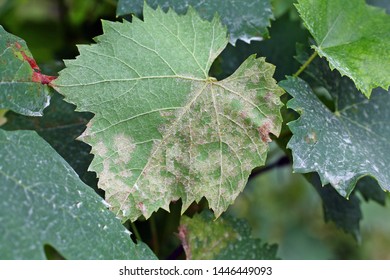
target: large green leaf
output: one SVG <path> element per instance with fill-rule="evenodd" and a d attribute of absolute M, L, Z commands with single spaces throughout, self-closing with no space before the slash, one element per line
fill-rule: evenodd
<path fill-rule="evenodd" d="M 270 0 L 246 0 L 236 1 L 216 0 L 210 1 L 188 0 L 146 0 L 145 2 L 155 9 L 158 5 L 165 11 L 169 8 L 173 8 L 179 14 L 185 14 L 190 6 L 194 7 L 199 13 L 201 17 L 211 21 L 216 13 L 221 17 L 221 21 L 226 25 L 230 36 L 230 43 L 234 45 L 238 39 L 242 40 L 248 43 L 252 40 L 261 40 L 268 37 L 268 32 L 267 27 L 271 26 L 270 21 L 273 17 Z M 132 14 L 141 15 L 144 3 L 144 0 L 119 0 L 117 8 L 117 16 Z"/>
<path fill-rule="evenodd" d="M 299 12 L 307 27 L 315 39 L 317 44 L 314 48 L 320 56 L 326 57 L 332 69 L 336 68 L 341 74 L 347 76 L 353 80 L 357 88 L 369 97 L 373 88 L 380 87 L 388 89 L 390 85 L 390 17 L 381 9 L 366 5 L 364 0 L 350 0 L 346 1 L 334 0 L 323 1 L 311 0 L 299 0 L 297 7 Z"/>
<path fill-rule="evenodd" d="M 6 132 L 0 129 L 0 178 L 2 197 L 0 204 L 0 259 L 45 259 L 44 245 L 48 244 L 56 248 L 61 255 L 69 259 L 136 259 L 155 258 L 150 250 L 143 245 L 137 246 L 130 240 L 129 233 L 106 207 L 106 203 L 87 186 L 80 181 L 77 175 L 65 161 L 43 140 L 35 132 L 27 131 Z"/>
<path fill-rule="evenodd" d="M 209 211 L 204 213 L 195 215 L 193 218 L 183 216 L 180 223 L 178 236 L 186 254 L 187 259 L 198 259 L 203 260 L 207 259 L 234 260 L 245 260 L 276 259 L 277 246 L 263 243 L 260 239 L 251 238 L 251 229 L 247 222 L 230 216 L 221 217 L 217 221 L 213 221 L 213 216 Z"/>
<path fill-rule="evenodd" d="M 61 72 L 55 86 L 65 96 L 67 101 L 76 104 L 79 111 L 92 111 L 95 115 L 80 138 L 91 145 L 94 158 L 90 168 L 98 173 L 100 187 L 106 191 L 106 197 L 115 213 L 123 218 L 134 220 L 141 215 L 148 217 L 160 207 L 168 210 L 169 202 L 182 198 L 184 211 L 193 201 L 206 197 L 218 217 L 243 189 L 252 168 L 264 164 L 268 147 L 269 133 L 278 134 L 281 126 L 280 106 L 279 96 L 283 93 L 272 77 L 275 67 L 267 63 L 264 58 L 249 57 L 232 76 L 222 81 L 217 81 L 208 75 L 210 66 L 227 44 L 226 31 L 216 17 L 210 22 L 201 20 L 194 10 L 190 9 L 186 16 L 178 16 L 172 10 L 166 14 L 160 9 L 154 10 L 145 6 L 143 22 L 135 18 L 132 23 L 119 23 L 103 22 L 104 35 L 97 38 L 99 44 L 79 47 L 80 55 L 76 60 L 66 61 L 67 68 Z"/>
<path fill-rule="evenodd" d="M 384 191 L 379 187 L 377 181 L 370 177 L 365 177 L 359 180 L 354 190 L 347 200 L 339 195 L 336 190 L 329 185 L 322 187 L 319 177 L 313 174 L 305 174 L 305 177 L 310 181 L 322 198 L 325 220 L 334 222 L 336 226 L 353 235 L 356 240 L 360 240 L 360 222 L 363 217 L 362 214 L 359 196 L 355 195 L 358 190 L 365 200 L 374 200 L 384 206 L 386 195 Z M 315 59 L 306 69 L 304 73 L 306 81 L 310 83 L 318 96 L 325 105 L 333 111 L 335 110 L 335 100 L 337 100 L 339 95 L 350 88 L 356 91 L 351 81 L 346 78 L 342 78 L 337 72 L 330 70 L 325 59 Z M 303 46 L 298 46 L 296 59 L 303 64 L 308 59 L 309 55 Z M 363 102 L 366 99 L 362 98 Z"/>
<path fill-rule="evenodd" d="M 349 196 L 359 179 L 367 175 L 374 177 L 384 190 L 390 190 L 390 173 L 388 169 L 390 162 L 388 155 L 390 151 L 390 126 L 386 123 L 390 118 L 390 93 L 380 89 L 374 92 L 370 100 L 361 95 L 357 95 L 355 86 L 347 79 L 335 79 L 335 86 L 330 93 L 333 98 L 335 113 L 328 109 L 317 97 L 307 83 L 298 78 L 290 78 L 281 82 L 281 86 L 294 97 L 287 105 L 301 114 L 300 118 L 296 121 L 288 123 L 293 135 L 288 145 L 292 150 L 294 161 L 293 166 L 295 171 L 305 173 L 315 171 L 319 173 L 323 185 L 330 183 L 342 196 Z"/>
<path fill-rule="evenodd" d="M 49 105 L 50 97 L 47 84 L 49 84 L 54 78 L 41 74 L 39 68 L 28 49 L 25 42 L 21 39 L 7 32 L 0 25 L 0 109 L 9 109 L 21 114 L 31 116 L 41 116 L 44 108 Z"/>

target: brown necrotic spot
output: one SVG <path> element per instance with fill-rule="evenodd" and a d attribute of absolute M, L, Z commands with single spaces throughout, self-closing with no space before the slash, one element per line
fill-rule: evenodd
<path fill-rule="evenodd" d="M 266 143 L 266 142 L 270 142 L 272 141 L 270 137 L 269 136 L 270 130 L 271 132 L 271 127 L 272 127 L 270 122 L 268 121 L 267 121 L 264 123 L 259 127 L 257 129 L 259 133 L 261 140 Z"/>
<path fill-rule="evenodd" d="M 308 144 L 315 144 L 317 141 L 317 136 L 315 132 L 313 131 L 311 132 L 309 132 L 305 137 L 305 142 Z"/>

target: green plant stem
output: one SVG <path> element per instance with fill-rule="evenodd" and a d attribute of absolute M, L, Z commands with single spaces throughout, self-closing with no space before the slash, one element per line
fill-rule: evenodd
<path fill-rule="evenodd" d="M 142 239 L 137 228 L 133 222 L 131 222 L 130 225 L 132 230 L 135 235 L 135 236 L 138 241 L 142 241 Z"/>
<path fill-rule="evenodd" d="M 153 250 L 155 253 L 157 255 L 159 251 L 158 236 L 156 225 L 155 219 L 152 215 L 149 220 L 150 226 L 152 237 Z"/>
<path fill-rule="evenodd" d="M 315 51 L 309 58 L 299 69 L 294 75 L 293 73 L 293 77 L 298 77 L 307 67 L 314 59 L 314 58 L 319 54 Z"/>

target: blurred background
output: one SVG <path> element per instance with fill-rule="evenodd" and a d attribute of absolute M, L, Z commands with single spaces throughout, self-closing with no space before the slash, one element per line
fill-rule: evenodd
<path fill-rule="evenodd" d="M 276 164 L 270 169 L 251 178 L 245 190 L 228 210 L 233 215 L 246 219 L 253 228 L 253 235 L 269 243 L 279 244 L 278 257 L 285 259 L 390 259 L 390 212 L 388 194 L 386 208 L 374 202 L 366 202 L 360 196 L 363 218 L 360 224 L 361 230 L 361 237 L 357 239 L 339 229 L 331 222 L 324 222 L 322 200 L 315 189 L 301 174 L 293 174 L 290 164 Z M 24 39 L 37 62 L 47 74 L 55 75 L 63 66 L 62 59 L 72 59 L 78 54 L 76 45 L 93 43 L 93 38 L 102 33 L 101 19 L 116 21 L 116 0 L 0 0 L 0 23 L 7 31 Z M 235 48 L 230 45 L 211 70 L 220 78 L 228 75 L 248 56 L 253 52 L 266 57 L 269 62 L 285 66 L 277 68 L 275 79 L 280 80 L 287 74 L 294 73 L 300 66 L 293 58 L 296 43 L 308 43 L 309 36 L 303 27 L 295 10 L 292 5 L 293 0 L 274 0 L 273 4 L 275 19 L 270 30 L 271 39 L 250 44 L 238 42 Z M 168 256 L 170 251 L 177 245 L 178 241 L 175 235 L 179 217 L 179 207 L 173 206 L 170 214 L 160 211 L 153 216 L 151 222 L 142 221 L 136 222 L 139 230 L 149 244 L 159 243 L 160 257 Z M 286 155 L 276 145 L 272 144 L 268 163 L 274 162 Z M 369 2 L 384 3 L 390 8 L 389 1 L 373 0 Z M 159 232 L 158 236 L 152 232 Z"/>

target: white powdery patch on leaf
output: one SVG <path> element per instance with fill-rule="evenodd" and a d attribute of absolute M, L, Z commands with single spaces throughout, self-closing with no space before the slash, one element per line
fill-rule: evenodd
<path fill-rule="evenodd" d="M 61 72 L 55 86 L 65 96 L 66 100 L 77 105 L 78 110 L 89 111 L 95 115 L 80 138 L 92 146 L 92 152 L 95 156 L 90 168 L 98 174 L 100 188 L 104 189 L 112 210 L 121 218 L 135 220 L 142 215 L 147 218 L 160 208 L 168 210 L 170 202 L 182 199 L 183 211 L 193 202 L 206 197 L 216 216 L 220 215 L 234 200 L 243 189 L 252 169 L 264 164 L 271 133 L 278 136 L 282 121 L 280 113 L 281 103 L 279 97 L 283 92 L 272 77 L 275 68 L 262 58 L 249 57 L 232 76 L 220 82 L 207 76 L 213 61 L 228 44 L 226 30 L 216 17 L 210 22 L 202 20 L 191 8 L 186 16 L 178 16 L 172 11 L 165 13 L 159 9 L 155 11 L 145 6 L 143 22 L 134 18 L 133 23 L 117 23 L 103 22 L 104 34 L 98 37 L 95 45 L 79 47 L 80 55 L 76 60 L 65 61 L 67 68 Z"/>
<path fill-rule="evenodd" d="M 299 119 L 288 124 L 293 134 L 288 146 L 293 152 L 293 167 L 295 171 L 301 173 L 318 172 L 323 185 L 330 183 L 342 196 L 347 197 L 351 194 L 358 180 L 365 176 L 370 176 L 376 179 L 383 190 L 390 190 L 390 174 L 388 169 L 390 165 L 389 155 L 390 151 L 390 128 L 387 121 L 390 117 L 389 109 L 390 103 L 390 92 L 379 89 L 374 93 L 369 101 L 362 95 L 357 95 L 356 90 L 348 79 L 339 77 L 339 90 L 331 92 L 337 111 L 332 113 L 318 98 L 306 82 L 298 78 L 289 78 L 279 84 L 294 97 L 286 105 L 301 114 Z"/>

